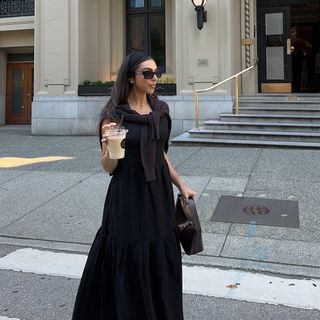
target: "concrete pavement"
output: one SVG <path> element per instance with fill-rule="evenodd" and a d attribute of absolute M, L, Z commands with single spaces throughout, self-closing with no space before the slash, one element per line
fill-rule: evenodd
<path fill-rule="evenodd" d="M 320 200 L 320 151 L 310 150 L 250 148 L 201 147 L 172 147 L 168 151 L 177 170 L 198 194 L 197 207 L 204 233 L 205 251 L 197 256 L 183 256 L 183 262 L 188 265 L 192 264 L 246 270 L 287 276 L 320 278 L 320 218 L 319 214 Z M 101 221 L 104 200 L 110 177 L 100 168 L 98 138 L 92 136 L 60 137 L 30 136 L 30 127 L 6 126 L 0 128 L 0 256 L 4 256 L 15 247 L 33 247 L 83 253 L 87 253 Z M 299 201 L 300 225 L 299 229 L 266 226 L 223 223 L 210 221 L 214 209 L 221 195 L 238 195 Z"/>

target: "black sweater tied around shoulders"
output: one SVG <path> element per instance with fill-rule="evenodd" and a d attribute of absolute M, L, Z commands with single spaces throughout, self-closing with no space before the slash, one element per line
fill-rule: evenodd
<path fill-rule="evenodd" d="M 155 162 L 156 141 L 160 139 L 160 117 L 166 116 L 168 120 L 169 132 L 170 134 L 171 126 L 171 120 L 169 116 L 169 108 L 167 104 L 156 97 L 151 95 L 147 95 L 148 102 L 152 110 L 149 114 L 143 115 L 140 114 L 130 108 L 129 104 L 123 104 L 116 107 L 116 113 L 119 118 L 123 117 L 123 121 L 128 122 L 135 122 L 141 124 L 140 149 L 141 159 L 146 181 L 147 183 L 155 179 L 155 170 L 154 166 Z M 168 139 L 165 144 L 164 151 L 168 151 Z"/>

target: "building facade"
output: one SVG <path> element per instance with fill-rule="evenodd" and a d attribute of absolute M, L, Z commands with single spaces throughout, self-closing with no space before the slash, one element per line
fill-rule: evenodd
<path fill-rule="evenodd" d="M 79 87 L 85 80 L 105 82 L 115 80 L 118 68 L 124 56 L 132 50 L 146 51 L 155 58 L 165 77 L 174 81 L 176 85 L 176 95 L 162 97 L 168 102 L 173 120 L 173 136 L 194 127 L 194 103 L 193 90 L 208 87 L 252 65 L 257 56 L 260 61 L 255 69 L 242 76 L 241 94 L 275 93 L 320 92 L 320 6 L 318 0 L 206 0 L 207 21 L 200 31 L 197 27 L 197 18 L 192 1 L 182 0 L 0 0 L 0 124 L 31 124 L 33 134 L 64 134 L 68 135 L 95 134 L 98 115 L 107 100 L 107 96 L 79 96 Z M 201 96 L 200 119 L 216 119 L 221 112 L 233 112 L 233 90 L 231 82 Z"/>

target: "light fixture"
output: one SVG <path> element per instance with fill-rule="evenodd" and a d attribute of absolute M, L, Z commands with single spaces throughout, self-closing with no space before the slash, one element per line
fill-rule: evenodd
<path fill-rule="evenodd" d="M 203 27 L 203 22 L 207 22 L 207 11 L 203 9 L 206 4 L 207 0 L 191 0 L 194 6 L 195 6 L 195 10 L 197 13 L 197 26 L 200 31 Z"/>

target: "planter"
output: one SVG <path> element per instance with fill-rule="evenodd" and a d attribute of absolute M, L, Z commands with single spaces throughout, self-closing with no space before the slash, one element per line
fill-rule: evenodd
<path fill-rule="evenodd" d="M 176 84 L 174 83 L 158 83 L 156 87 L 156 94 L 159 95 L 176 95 Z"/>
<path fill-rule="evenodd" d="M 78 96 L 110 96 L 113 85 L 111 84 L 101 84 L 95 85 L 89 84 L 91 85 L 78 85 Z M 156 85 L 156 94 L 159 95 L 176 95 L 176 84 L 174 83 L 168 83 L 164 84 L 160 83 Z"/>
<path fill-rule="evenodd" d="M 78 96 L 108 96 L 112 93 L 111 92 L 113 85 L 103 84 L 99 84 L 95 85 L 78 85 Z"/>

